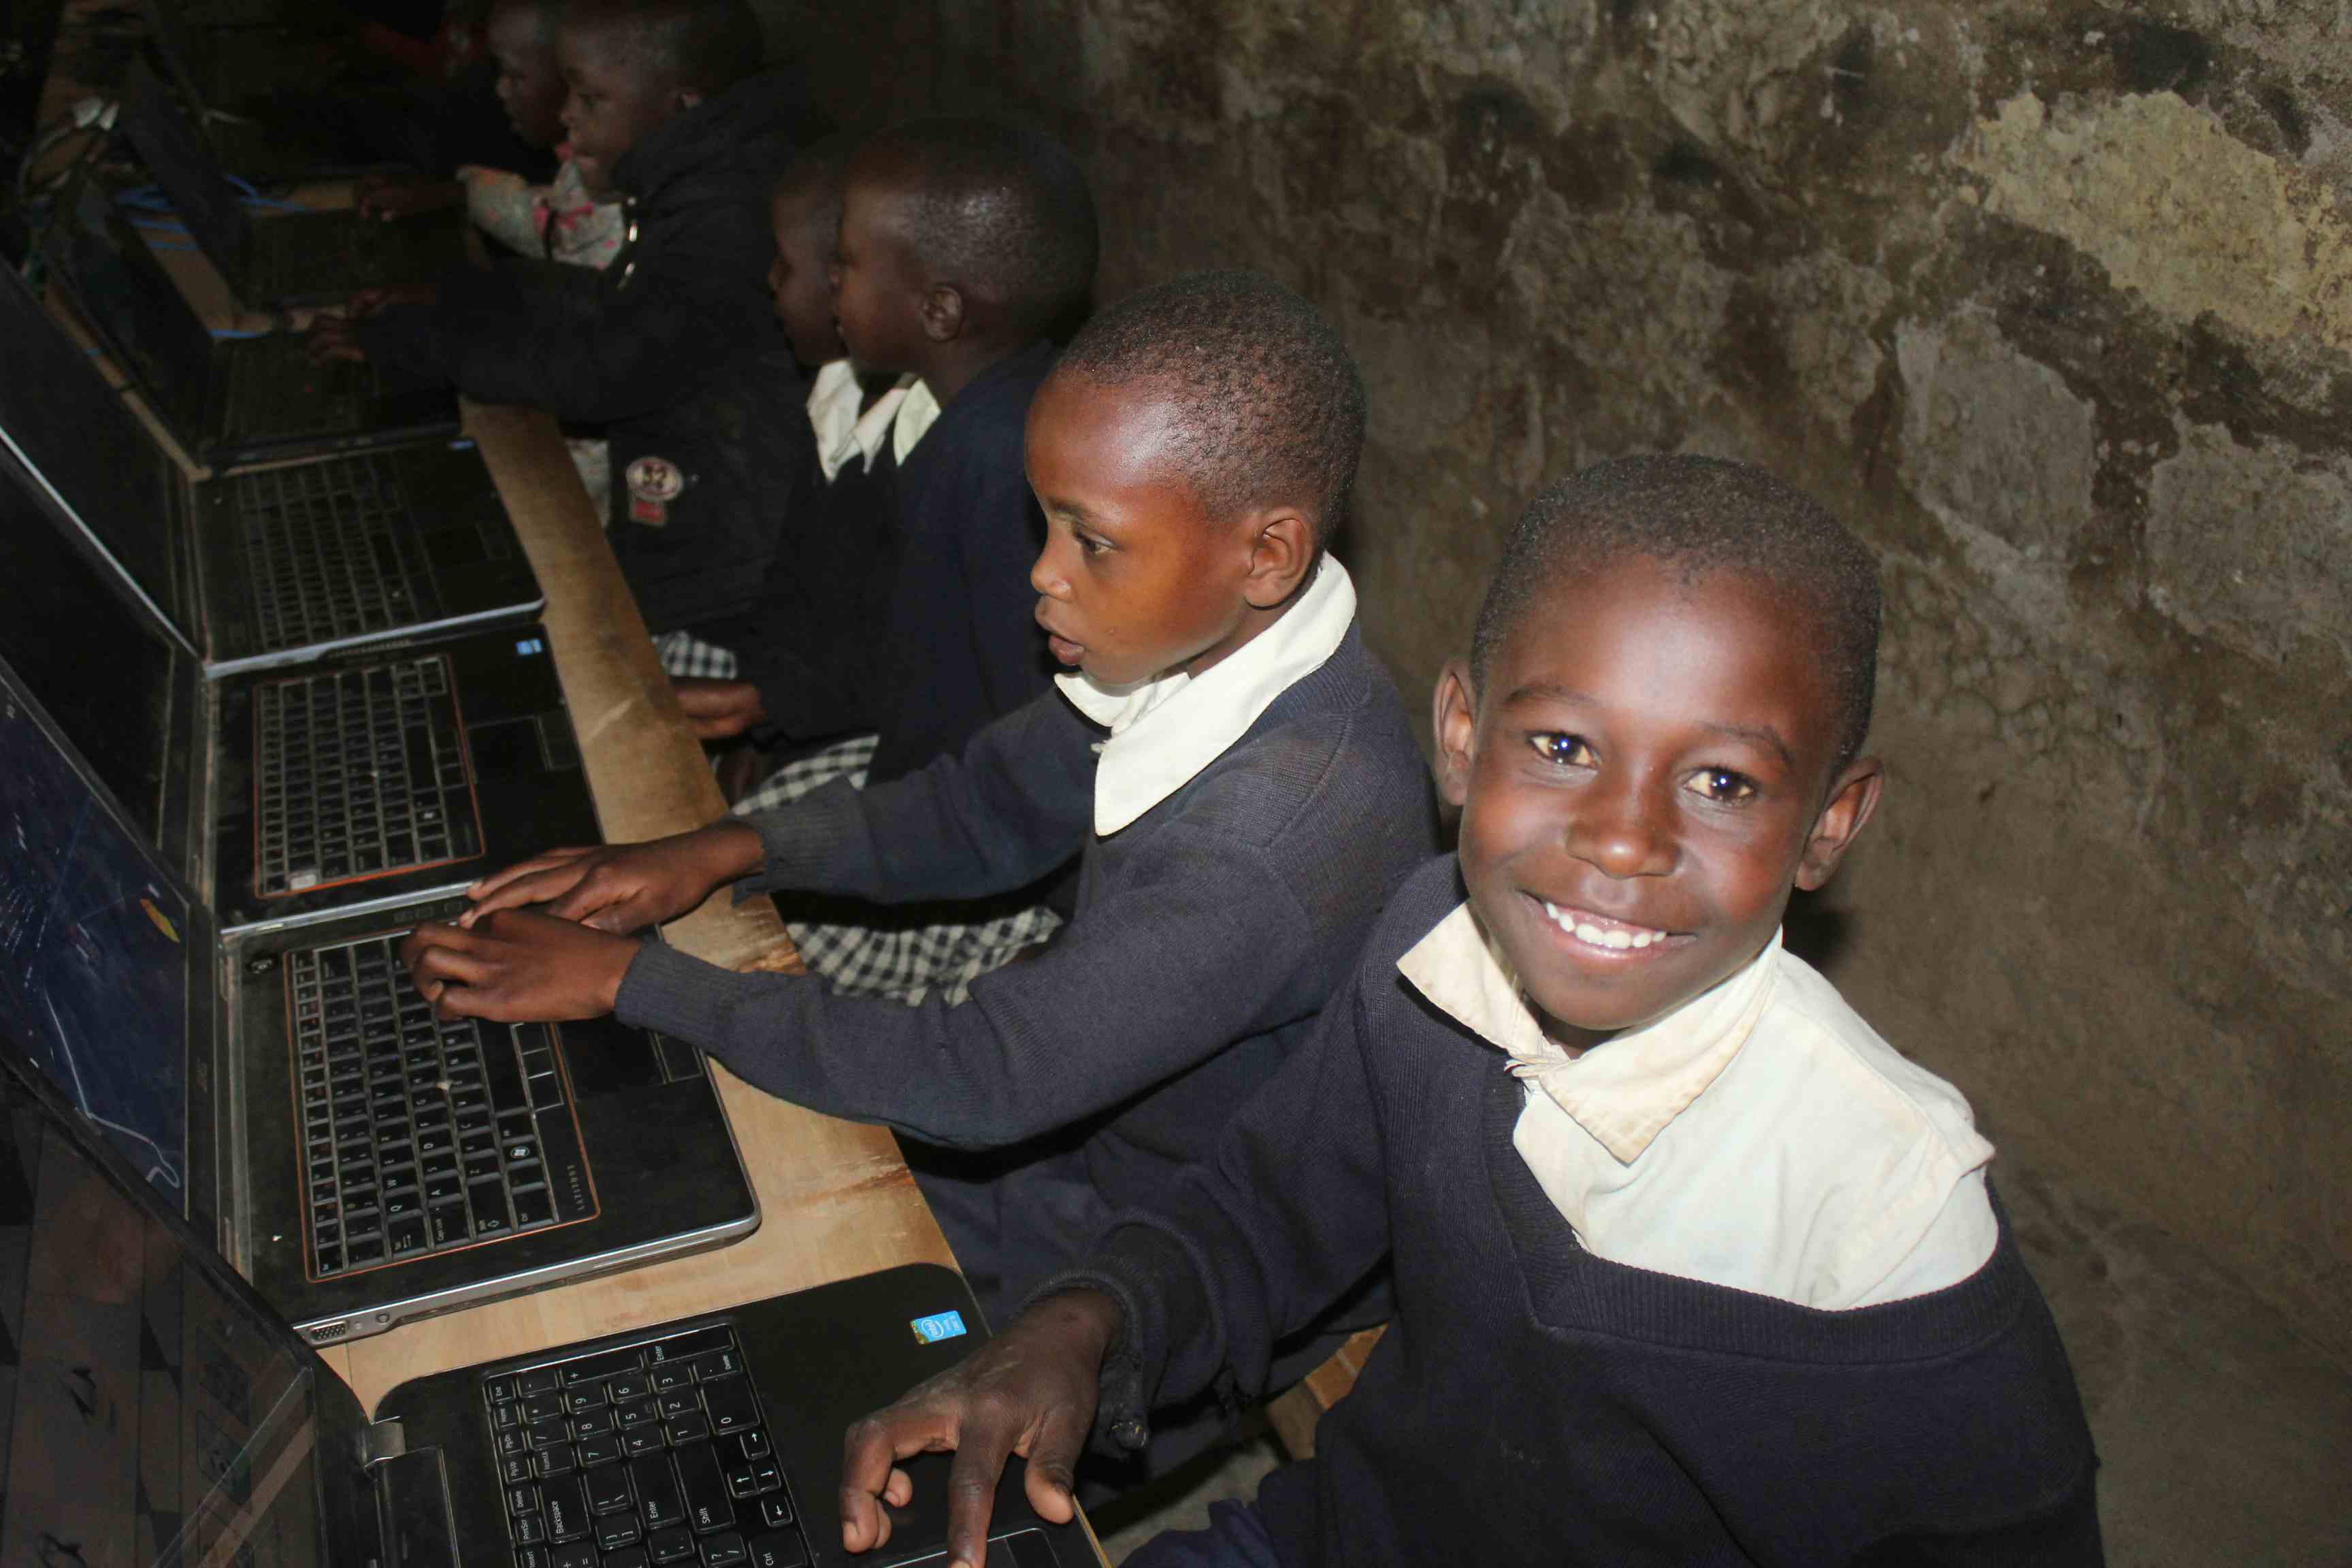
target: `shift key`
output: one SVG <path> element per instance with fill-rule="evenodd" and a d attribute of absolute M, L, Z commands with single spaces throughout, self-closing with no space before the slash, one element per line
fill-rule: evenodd
<path fill-rule="evenodd" d="M 730 1528 L 734 1524 L 733 1509 L 713 1447 L 706 1441 L 677 1449 L 674 1454 L 683 1490 L 688 1522 L 698 1536 Z"/>

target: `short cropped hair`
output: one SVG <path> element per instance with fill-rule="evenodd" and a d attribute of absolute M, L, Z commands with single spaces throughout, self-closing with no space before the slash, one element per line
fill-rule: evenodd
<path fill-rule="evenodd" d="M 1366 398 L 1357 368 L 1336 331 L 1306 300 L 1268 278 L 1242 271 L 1216 271 L 1185 277 L 1135 293 L 1097 315 L 1073 338 L 1055 371 L 1108 387 L 1143 383 L 1163 387 L 1176 425 L 1171 452 L 1175 464 L 1211 515 L 1226 518 L 1257 506 L 1290 502 L 1313 506 L 1318 547 L 1344 524 L 1364 436 Z"/>
<path fill-rule="evenodd" d="M 1816 623 L 1819 654 L 1838 713 L 1839 768 L 1859 753 L 1871 722 L 1883 601 L 1876 563 L 1860 542 L 1801 491 L 1754 466 L 1697 456 L 1634 456 L 1601 462 L 1548 488 L 1530 503 L 1509 536 L 1475 622 L 1471 659 L 1473 684 L 1483 692 L 1487 667 L 1539 595 L 1565 573 L 1590 571 L 1626 557 L 1646 557 L 1680 569 L 1686 582 L 1721 572 L 1762 580 Z"/>
<path fill-rule="evenodd" d="M 808 226 L 830 234 L 839 230 L 847 163 L 858 146 L 855 136 L 838 131 L 822 138 L 797 152 L 780 173 L 772 189 L 772 196 L 780 196 L 788 192 L 805 193 L 811 199 L 804 219 Z"/>
<path fill-rule="evenodd" d="M 874 135 L 858 152 L 856 163 L 887 170 L 893 188 L 910 200 L 915 213 L 909 241 L 936 280 L 956 284 L 995 308 L 1013 333 L 1059 335 L 1083 315 L 1091 295 L 1099 249 L 1096 208 L 1084 173 L 1071 153 L 1053 138 L 1030 129 L 982 118 L 933 117 L 902 121 Z"/>
<path fill-rule="evenodd" d="M 594 28 L 611 37 L 638 68 L 652 72 L 678 89 L 710 95 L 734 85 L 761 69 L 766 47 L 759 22 L 748 0 L 566 0 L 561 17 L 565 26 Z"/>

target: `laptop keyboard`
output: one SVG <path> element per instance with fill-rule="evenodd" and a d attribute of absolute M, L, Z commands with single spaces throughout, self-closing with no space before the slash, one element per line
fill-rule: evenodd
<path fill-rule="evenodd" d="M 227 356 L 228 426 L 235 436 L 247 437 L 306 435 L 320 432 L 358 429 L 370 382 L 366 364 L 341 360 L 315 365 L 310 361 L 301 334 L 279 332 L 237 342 Z"/>
<path fill-rule="evenodd" d="M 255 689 L 256 892 L 267 899 L 478 856 L 482 843 L 464 735 L 446 657 L 427 656 L 266 682 Z"/>
<path fill-rule="evenodd" d="M 556 1034 L 549 1028 L 437 1021 L 396 956 L 401 931 L 287 955 L 287 972 L 313 1277 L 331 1278 L 590 1217 L 595 1212 Z"/>
<path fill-rule="evenodd" d="M 246 473 L 231 478 L 234 513 L 241 522 L 260 647 L 268 649 L 297 647 L 418 625 L 439 617 L 439 600 L 418 542 L 420 537 L 394 462 L 381 456 L 357 456 Z"/>
<path fill-rule="evenodd" d="M 718 1325 L 488 1378 L 482 1383 L 517 1568 L 796 1568 L 810 1562 L 789 1483 L 779 1465 L 763 1419 L 766 1410 L 731 1328 Z"/>

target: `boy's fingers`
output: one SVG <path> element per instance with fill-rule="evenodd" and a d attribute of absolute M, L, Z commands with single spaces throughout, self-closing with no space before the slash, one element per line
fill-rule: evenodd
<path fill-rule="evenodd" d="M 1051 1522 L 1065 1523 L 1075 1516 L 1074 1469 L 1089 1432 L 1090 1424 L 1080 1421 L 1075 1409 L 1062 1405 L 1044 1416 L 1029 1455 L 1024 1488 L 1031 1506 Z"/>
<path fill-rule="evenodd" d="M 1019 1435 L 1009 1421 L 993 1419 L 965 1424 L 951 1462 L 948 1482 L 948 1546 L 950 1565 L 982 1568 L 997 1484 Z"/>
<path fill-rule="evenodd" d="M 845 1549 L 854 1552 L 871 1550 L 887 1539 L 890 1524 L 879 1500 L 900 1506 L 911 1497 L 911 1482 L 897 1467 L 898 1459 L 950 1446 L 955 1440 L 952 1426 L 944 1412 L 933 1407 L 900 1407 L 869 1415 L 852 1425 L 845 1433 L 842 1477 L 837 1501 Z"/>
<path fill-rule="evenodd" d="M 468 898 L 480 899 L 518 878 L 559 866 L 593 852 L 590 847 L 562 847 L 546 850 L 532 858 L 508 867 L 477 880 L 467 889 Z"/>

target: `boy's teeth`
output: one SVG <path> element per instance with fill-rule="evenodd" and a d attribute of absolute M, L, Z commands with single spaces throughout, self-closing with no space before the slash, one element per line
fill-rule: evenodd
<path fill-rule="evenodd" d="M 1588 922 L 1580 923 L 1547 900 L 1542 905 L 1549 918 L 1565 931 L 1590 944 L 1618 951 L 1643 949 L 1663 939 L 1665 933 L 1647 931 L 1630 931 L 1621 928 L 1605 931 Z"/>

